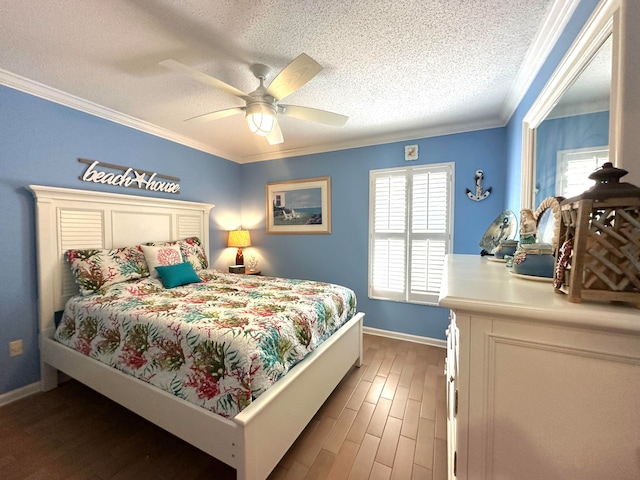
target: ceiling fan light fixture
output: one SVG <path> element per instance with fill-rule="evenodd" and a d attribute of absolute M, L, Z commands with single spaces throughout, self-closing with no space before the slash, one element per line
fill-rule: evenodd
<path fill-rule="evenodd" d="M 251 132 L 259 136 L 266 136 L 270 134 L 276 122 L 276 111 L 273 106 L 265 103 L 255 103 L 248 106 L 246 110 L 246 121 Z"/>

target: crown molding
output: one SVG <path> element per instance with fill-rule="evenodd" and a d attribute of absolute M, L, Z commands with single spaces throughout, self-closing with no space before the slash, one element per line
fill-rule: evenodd
<path fill-rule="evenodd" d="M 29 79 L 5 70 L 0 69 L 0 84 L 8 87 L 94 116 L 95 116 L 183 145 L 207 153 L 230 160 L 224 152 L 212 148 L 208 145 L 193 140 L 193 139 L 117 111 L 97 104 Z"/>
<path fill-rule="evenodd" d="M 453 124 L 393 133 L 385 135 L 374 135 L 346 141 L 240 157 L 234 156 L 205 144 L 197 142 L 190 138 L 114 110 L 102 106 L 40 83 L 0 69 L 0 84 L 19 91 L 98 117 L 207 153 L 241 164 L 336 151 L 431 137 L 479 130 L 504 126 L 506 123 L 498 119 L 485 120 L 460 124 Z"/>
<path fill-rule="evenodd" d="M 513 84 L 502 105 L 501 114 L 502 121 L 506 125 L 525 95 L 572 16 L 581 0 L 555 0 L 548 13 L 542 26 L 537 33 L 535 39 L 530 47 Z"/>
<path fill-rule="evenodd" d="M 343 150 L 407 141 L 413 141 L 426 138 L 503 127 L 507 124 L 498 118 L 473 122 L 461 123 L 403 131 L 384 135 L 375 135 L 334 143 L 313 146 L 254 155 L 244 156 L 236 161 L 241 164 L 280 159 L 291 157 L 324 153 Z"/>

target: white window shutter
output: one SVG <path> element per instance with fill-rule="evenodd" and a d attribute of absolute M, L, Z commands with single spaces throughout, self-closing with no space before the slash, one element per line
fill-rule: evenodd
<path fill-rule="evenodd" d="M 390 176 L 378 177 L 375 181 L 375 210 L 374 214 L 375 222 L 375 233 L 391 232 L 400 233 L 405 231 L 406 213 L 406 176 Z"/>
<path fill-rule="evenodd" d="M 406 241 L 405 237 L 407 208 L 406 197 L 406 191 L 407 179 L 405 174 L 393 174 L 376 176 L 372 182 L 373 210 L 373 233 L 370 245 L 371 266 L 370 295 L 374 297 L 389 298 L 395 300 L 402 300 L 405 292 L 406 266 Z"/>
<path fill-rule="evenodd" d="M 386 290 L 391 292 L 400 293 L 404 292 L 405 288 L 405 241 L 401 238 L 376 238 L 374 241 L 373 282 L 375 290 Z"/>
<path fill-rule="evenodd" d="M 438 294 L 440 289 L 443 274 L 444 264 L 444 258 L 446 254 L 446 241 L 438 240 L 426 239 L 428 240 L 415 240 L 412 242 L 411 257 L 411 281 L 409 294 L 409 298 L 419 298 L 423 295 L 429 295 Z"/>
<path fill-rule="evenodd" d="M 370 198 L 369 297 L 417 303 L 437 303 L 443 272 L 445 255 L 451 250 L 451 231 L 453 164 L 439 164 L 419 167 L 371 171 Z"/>

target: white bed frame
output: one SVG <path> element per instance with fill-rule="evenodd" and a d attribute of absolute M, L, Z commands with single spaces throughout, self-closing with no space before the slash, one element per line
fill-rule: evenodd
<path fill-rule="evenodd" d="M 233 419 L 226 419 L 77 352 L 53 340 L 55 313 L 63 310 L 66 300 L 78 292 L 63 253 L 72 248 L 114 248 L 134 245 L 149 241 L 174 240 L 196 235 L 202 240 L 205 252 L 209 253 L 209 215 L 213 205 L 200 203 L 32 185 L 30 189 L 36 200 L 39 317 L 41 360 L 41 384 L 44 391 L 55 388 L 58 383 L 58 370 L 65 373 L 191 444 L 236 469 L 238 480 L 263 480 L 268 476 L 352 365 L 360 365 L 362 358 L 362 328 L 364 313 L 359 313 L 272 387 Z"/>

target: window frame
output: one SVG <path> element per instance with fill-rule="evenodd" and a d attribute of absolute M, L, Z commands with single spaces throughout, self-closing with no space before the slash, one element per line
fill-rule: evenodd
<path fill-rule="evenodd" d="M 440 163 L 379 169 L 369 171 L 369 222 L 368 263 L 368 297 L 372 299 L 395 301 L 406 303 L 437 305 L 440 290 L 412 291 L 411 282 L 414 275 L 411 266 L 412 250 L 416 241 L 420 240 L 435 241 L 434 246 L 439 247 L 438 242 L 444 243 L 444 251 L 441 262 L 444 269 L 444 257 L 453 251 L 453 236 L 455 165 L 452 161 Z M 425 173 L 429 174 L 438 173 L 445 173 L 446 177 L 445 181 L 447 190 L 444 217 L 446 225 L 444 231 L 420 232 L 412 232 L 413 206 L 413 177 Z M 404 219 L 404 228 L 402 232 L 375 232 L 376 208 L 376 178 L 398 176 L 405 178 Z M 376 240 L 399 239 L 404 240 L 403 249 L 402 270 L 403 284 L 401 290 L 382 287 L 375 284 L 374 274 L 375 250 L 374 245 Z M 387 270 L 392 267 L 388 261 Z M 427 246 L 427 253 L 431 247 Z"/>

